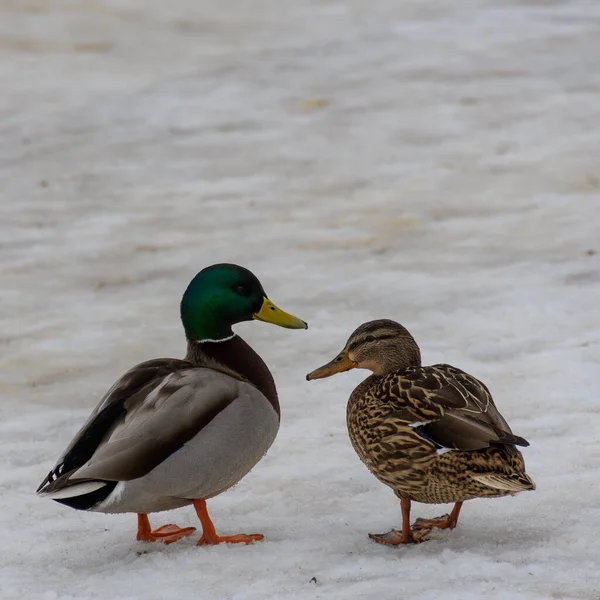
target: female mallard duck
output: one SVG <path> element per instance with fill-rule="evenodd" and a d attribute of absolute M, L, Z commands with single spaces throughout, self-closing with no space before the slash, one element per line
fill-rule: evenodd
<path fill-rule="evenodd" d="M 373 373 L 354 390 L 347 405 L 347 423 L 352 444 L 359 457 L 380 481 L 392 488 L 401 501 L 402 531 L 393 530 L 385 534 L 369 534 L 376 542 L 387 544 L 417 543 L 434 528 L 455 528 L 463 501 L 479 497 L 498 497 L 536 488 L 534 482 L 525 472 L 523 457 L 515 446 L 529 446 L 525 439 L 515 435 L 498 411 L 486 386 L 467 372 L 445 364 L 422 367 L 419 347 L 409 332 L 402 325 L 390 320 L 377 320 L 363 324 L 353 332 L 340 354 L 330 362 L 306 376 L 308 380 L 322 378 L 355 368 L 365 368 Z M 418 519 L 411 530 L 410 519 L 411 501 L 426 503 L 456 503 L 451 514 L 435 519 Z"/>
<path fill-rule="evenodd" d="M 171 542 L 192 533 L 195 529 L 167 525 L 152 531 L 146 514 L 194 504 L 204 533 L 197 544 L 247 543 L 264 538 L 261 534 L 218 536 L 207 511 L 206 500 L 224 492 L 242 479 L 266 453 L 276 436 L 279 427 L 280 409 L 274 380 L 267 366 L 253 349 L 231 330 L 233 324 L 254 319 L 293 329 L 307 329 L 305 322 L 280 310 L 267 297 L 258 279 L 247 269 L 231 264 L 218 264 L 204 269 L 191 281 L 181 300 L 181 317 L 187 339 L 187 354 L 184 360 L 169 358 L 154 359 L 137 365 L 122 376 L 107 393 L 37 490 L 40 494 L 77 509 L 108 513 L 138 512 L 138 540 Z"/>

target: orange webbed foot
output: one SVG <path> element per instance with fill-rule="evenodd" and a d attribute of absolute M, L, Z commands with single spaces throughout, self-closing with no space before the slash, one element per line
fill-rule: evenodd
<path fill-rule="evenodd" d="M 147 515 L 143 514 L 138 514 L 138 526 L 137 541 L 154 542 L 159 541 L 166 544 L 174 542 L 195 532 L 197 528 L 191 527 L 181 528 L 174 524 L 170 524 L 164 525 L 154 530 L 151 529 Z"/>
<path fill-rule="evenodd" d="M 194 506 L 203 529 L 203 533 L 196 545 L 216 545 L 222 543 L 240 543 L 249 544 L 254 542 L 264 540 L 263 534 L 240 534 L 228 536 L 222 536 L 218 535 L 208 513 L 205 499 L 198 499 L 193 501 Z"/>
<path fill-rule="evenodd" d="M 450 514 L 446 514 L 440 517 L 430 519 L 418 518 L 412 526 L 413 533 L 414 532 L 425 530 L 431 531 L 432 528 L 445 529 L 453 529 L 456 527 L 462 505 L 462 502 L 457 502 Z"/>
<path fill-rule="evenodd" d="M 413 523 L 412 528 L 413 532 L 417 532 L 426 529 L 430 532 L 433 528 L 444 529 L 452 529 L 457 525 L 449 520 L 451 515 L 447 514 L 440 517 L 432 518 L 431 519 L 419 518 Z"/>
<path fill-rule="evenodd" d="M 404 531 L 393 529 L 388 532 L 383 534 L 369 534 L 369 538 L 378 543 L 388 545 L 415 544 L 420 543 L 431 530 L 429 529 L 416 532 L 410 530 Z"/>

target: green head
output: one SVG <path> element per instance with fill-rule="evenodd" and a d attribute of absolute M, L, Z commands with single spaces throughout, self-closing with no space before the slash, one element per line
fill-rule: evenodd
<path fill-rule="evenodd" d="M 307 329 L 307 323 L 279 309 L 268 299 L 262 285 L 253 273 L 242 267 L 232 264 L 223 263 L 210 266 L 199 272 L 188 285 L 181 302 L 181 317 L 187 338 L 194 341 L 221 340 L 233 335 L 231 327 L 237 323 L 254 319 L 272 323 L 291 329 Z"/>

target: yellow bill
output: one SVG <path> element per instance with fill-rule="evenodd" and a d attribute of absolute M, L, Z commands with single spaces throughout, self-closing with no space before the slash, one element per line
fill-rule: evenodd
<path fill-rule="evenodd" d="M 308 327 L 306 322 L 282 310 L 272 303 L 268 298 L 264 297 L 262 305 L 259 311 L 253 315 L 253 318 L 257 320 L 274 324 L 284 328 L 295 329 L 307 329 Z"/>
<path fill-rule="evenodd" d="M 338 373 L 350 370 L 357 367 L 357 364 L 349 358 L 347 348 L 344 348 L 337 357 L 328 363 L 313 371 L 306 376 L 306 380 L 311 380 L 328 377 Z"/>

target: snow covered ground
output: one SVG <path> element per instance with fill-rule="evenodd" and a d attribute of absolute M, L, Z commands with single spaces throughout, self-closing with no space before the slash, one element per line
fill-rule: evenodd
<path fill-rule="evenodd" d="M 600 4 L 595 0 L 346 0 L 227 0 L 3 0 L 0 4 L 0 488 L 0 599 L 334 599 L 600 599 Z M 185 348 L 177 307 L 183 289 L 199 268 L 221 260 L 241 263 L 257 273 L 274 302 L 311 323 L 305 333 L 250 322 L 236 328 L 269 363 L 278 383 L 283 410 L 281 434 L 265 459 L 234 489 L 209 503 L 219 532 L 261 531 L 267 540 L 249 547 L 196 548 L 195 536 L 166 547 L 135 542 L 135 517 L 80 513 L 34 496 L 35 488 L 104 391 L 132 364 L 157 356 L 181 356 Z M 399 320 L 417 336 L 426 362 L 450 361 L 487 381 L 514 431 L 532 441 L 524 455 L 539 490 L 508 499 L 469 501 L 454 532 L 436 532 L 420 546 L 389 548 L 372 543 L 366 535 L 401 523 L 395 496 L 371 476 L 353 453 L 345 430 L 345 402 L 361 371 L 309 384 L 303 375 L 333 356 L 358 323 L 381 316 Z M 191 508 L 152 516 L 152 523 L 197 524 Z M 415 505 L 414 517 L 441 514 L 448 507 Z"/>

